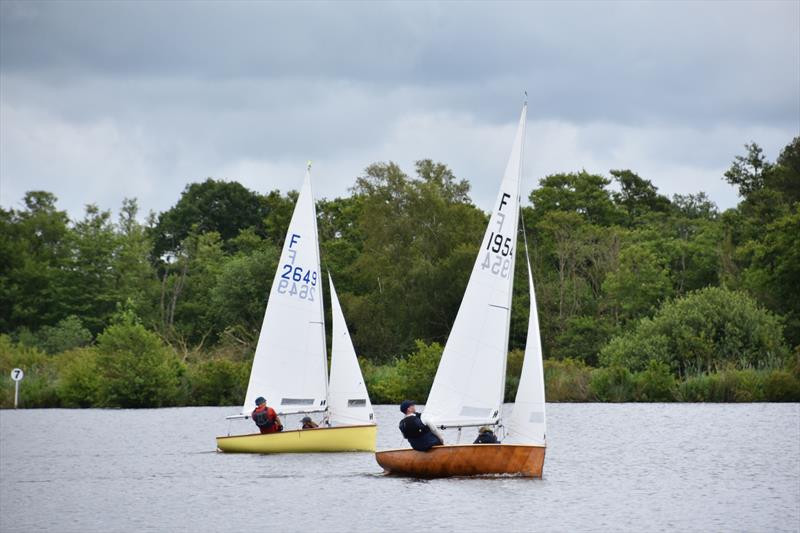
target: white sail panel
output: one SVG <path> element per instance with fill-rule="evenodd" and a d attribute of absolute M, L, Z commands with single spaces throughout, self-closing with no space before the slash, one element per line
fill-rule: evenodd
<path fill-rule="evenodd" d="M 286 236 L 279 263 L 272 286 L 256 350 L 242 413 L 247 415 L 255 406 L 254 400 L 260 396 L 265 397 L 269 406 L 284 414 L 326 409 L 327 383 L 327 363 L 324 326 L 322 280 L 320 273 L 319 251 L 314 200 L 311 188 L 310 171 L 307 171 Z"/>
<path fill-rule="evenodd" d="M 334 425 L 363 424 L 374 424 L 373 410 L 363 377 L 336 292 L 332 280 L 329 275 L 332 316 L 332 342 L 330 379 L 328 391 L 328 398 L 329 420 Z"/>
<path fill-rule="evenodd" d="M 521 374 L 514 406 L 507 426 L 508 430 L 505 442 L 509 443 L 545 445 L 546 427 L 543 357 L 535 292 L 531 270 L 530 261 L 526 253 L 530 298 L 530 311 L 525 352 Z"/>
<path fill-rule="evenodd" d="M 438 425 L 461 426 L 497 421 L 503 400 L 516 243 L 522 156 L 527 106 L 524 105 L 512 149 L 497 198 L 459 310 L 445 347 L 425 408 L 425 414 Z"/>

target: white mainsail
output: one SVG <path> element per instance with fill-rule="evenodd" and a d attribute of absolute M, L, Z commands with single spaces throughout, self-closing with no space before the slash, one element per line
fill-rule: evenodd
<path fill-rule="evenodd" d="M 497 198 L 459 310 L 444 350 L 425 408 L 426 417 L 436 424 L 446 426 L 466 426 L 497 422 L 503 402 L 512 292 L 519 211 L 519 200 L 522 160 L 527 108 L 527 103 L 522 110 L 514 142 Z"/>
<path fill-rule="evenodd" d="M 332 335 L 331 368 L 328 398 L 329 420 L 333 425 L 362 424 L 374 424 L 374 417 L 373 410 L 344 317 L 331 277 L 329 275 L 332 316 Z"/>
<path fill-rule="evenodd" d="M 254 400 L 260 396 L 265 397 L 268 404 L 281 414 L 321 411 L 326 410 L 327 384 L 327 364 L 319 254 L 315 207 L 312 191 L 309 166 L 287 232 L 277 271 L 272 286 L 256 350 L 242 413 L 248 415 L 255 406 Z"/>
<path fill-rule="evenodd" d="M 521 374 L 514 406 L 507 427 L 507 435 L 505 442 L 509 443 L 545 445 L 546 428 L 543 356 L 535 292 L 531 270 L 530 260 L 526 253 L 530 298 L 529 318 L 525 352 Z"/>

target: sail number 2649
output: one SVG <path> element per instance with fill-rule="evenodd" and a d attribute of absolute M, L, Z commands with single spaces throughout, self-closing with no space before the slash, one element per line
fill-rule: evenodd
<path fill-rule="evenodd" d="M 316 287 L 318 276 L 316 271 L 306 270 L 299 266 L 293 266 L 290 264 L 285 264 L 281 266 L 281 274 L 277 290 L 282 294 L 287 293 L 293 296 L 314 301 Z"/>

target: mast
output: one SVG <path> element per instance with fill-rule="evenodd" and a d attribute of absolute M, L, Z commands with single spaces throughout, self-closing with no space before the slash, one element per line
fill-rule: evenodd
<path fill-rule="evenodd" d="M 508 296 L 508 304 L 509 316 L 506 325 L 505 339 L 507 339 L 506 350 L 506 354 L 502 360 L 501 387 L 504 394 L 498 407 L 498 413 L 502 413 L 502 406 L 505 396 L 505 385 L 507 372 L 508 342 L 510 339 L 510 318 L 513 300 L 513 279 L 515 271 L 516 252 L 512 254 L 511 269 L 511 289 Z M 525 119 L 521 121 L 521 137 L 522 141 L 519 148 L 519 159 L 517 179 L 518 184 L 517 205 L 516 219 L 519 220 L 521 211 L 521 185 L 523 172 L 524 158 L 524 143 L 526 136 L 527 100 L 527 90 L 524 94 L 523 109 L 522 114 Z M 515 237 L 515 245 L 518 238 L 518 234 Z M 526 255 L 527 253 L 527 244 L 526 246 Z"/>
<path fill-rule="evenodd" d="M 319 284 L 318 282 L 319 292 L 318 304 L 321 320 L 320 326 L 321 344 L 323 347 L 323 354 L 326 354 L 327 350 L 324 316 L 324 295 L 322 279 L 320 253 L 317 219 L 316 208 L 310 176 L 312 164 L 311 159 L 307 163 L 307 173 L 309 177 L 309 189 L 312 201 L 312 210 L 314 223 L 313 226 L 315 247 L 314 248 L 316 259 L 316 270 L 318 274 Z M 324 409 L 325 413 L 324 417 L 327 418 L 329 409 L 327 404 L 328 392 L 328 379 L 324 380 L 325 386 L 325 400 Z M 324 376 L 328 377 L 327 354 L 321 358 L 322 370 Z"/>

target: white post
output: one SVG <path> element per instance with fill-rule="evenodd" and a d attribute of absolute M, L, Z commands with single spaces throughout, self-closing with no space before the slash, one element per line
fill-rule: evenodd
<path fill-rule="evenodd" d="M 11 372 L 11 379 L 15 382 L 15 386 L 14 407 L 16 409 L 18 405 L 19 389 L 19 385 L 24 376 L 23 370 L 19 368 L 14 368 Z"/>

